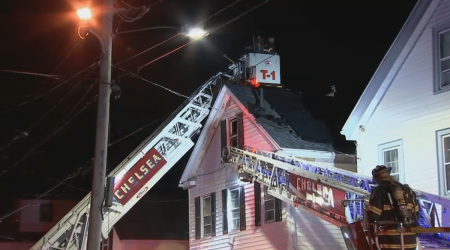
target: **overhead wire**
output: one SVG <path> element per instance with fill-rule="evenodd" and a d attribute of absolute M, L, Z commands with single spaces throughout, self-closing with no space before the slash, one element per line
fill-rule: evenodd
<path fill-rule="evenodd" d="M 22 131 L 20 135 L 16 136 L 8 142 L 5 146 L 1 148 L 3 152 L 4 151 L 17 142 L 21 139 L 29 136 L 32 130 L 37 126 L 55 110 L 59 105 L 60 104 L 70 96 L 75 89 L 76 88 L 72 88 L 60 99 L 54 104 L 52 108 L 51 108 L 46 112 L 43 115 L 39 116 L 38 120 L 36 121 L 31 125 L 23 132 Z M 79 81 L 76 85 L 77 87 L 84 79 Z"/>
<path fill-rule="evenodd" d="M 109 143 L 108 147 L 109 147 L 131 136 L 139 132 L 152 125 L 153 125 L 158 122 L 166 118 L 172 114 L 173 113 L 171 113 L 164 115 L 164 116 L 157 119 L 150 123 L 145 125 L 129 134 L 118 139 L 111 143 Z"/>
<path fill-rule="evenodd" d="M 118 67 L 114 65 L 113 66 L 113 67 L 118 69 L 132 76 L 142 80 L 143 81 L 150 83 L 156 86 L 166 90 L 174 94 L 185 98 L 190 98 L 187 96 L 182 94 L 168 88 L 156 83 L 146 79 L 140 76 L 122 68 Z"/>
<path fill-rule="evenodd" d="M 60 131 L 69 123 L 73 120 L 83 111 L 91 104 L 95 102 L 97 99 L 98 95 L 97 95 L 84 105 L 85 106 L 76 113 L 62 125 L 54 130 L 53 133 L 52 133 L 48 135 L 36 145 L 25 153 L 24 156 L 17 161 L 13 164 L 7 167 L 0 172 L 0 177 L 4 176 L 5 174 L 15 167 L 16 167 L 25 160 L 32 155 L 36 149 L 40 147 L 49 140 Z"/>
<path fill-rule="evenodd" d="M 62 181 L 39 196 L 35 199 L 19 208 L 7 214 L 0 218 L 0 222 L 2 222 L 5 218 L 9 217 L 32 205 L 37 201 L 57 188 L 62 185 L 66 181 L 76 177 L 80 172 L 80 169 L 78 169 L 75 171 Z"/>
<path fill-rule="evenodd" d="M 165 43 L 179 36 L 180 35 L 179 33 L 177 34 L 172 36 L 159 43 L 132 56 L 128 57 L 128 58 L 117 63 L 115 63 L 115 65 L 119 65 L 134 58 L 143 54 Z M 192 28 L 197 26 L 202 23 L 217 15 L 222 12 L 231 7 L 243 0 L 238 0 L 223 8 L 222 9 L 203 20 L 192 26 Z M 162 2 L 165 0 L 162 0 L 158 2 Z"/>
<path fill-rule="evenodd" d="M 70 81 L 79 75 L 83 73 L 89 69 L 97 65 L 97 63 L 94 63 L 73 75 L 68 79 L 62 82 L 43 93 L 42 93 L 31 99 L 21 103 L 12 108 L 7 109 L 2 111 L 0 111 L 0 114 L 6 113 L 14 110 L 25 105 L 42 97 L 46 95 Z"/>
<path fill-rule="evenodd" d="M 170 51 L 163 55 L 153 60 L 138 67 L 137 74 L 139 74 L 140 70 L 145 67 L 159 60 L 164 57 L 173 53 L 190 44 L 202 38 L 203 37 L 198 37 L 200 38 L 196 38 L 171 51 Z M 257 8 L 270 1 L 271 0 L 267 0 L 257 5 L 241 14 L 227 22 L 209 31 L 208 33 L 211 33 L 218 30 L 231 23 L 235 21 L 241 17 L 256 9 Z M 236 2 L 232 4 L 233 6 Z M 239 1 L 241 0 L 237 0 Z"/>

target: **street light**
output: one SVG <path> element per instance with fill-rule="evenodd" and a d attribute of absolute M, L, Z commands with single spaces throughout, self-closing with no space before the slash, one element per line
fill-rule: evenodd
<path fill-rule="evenodd" d="M 82 20 L 88 20 L 92 18 L 92 14 L 90 9 L 88 8 L 80 8 L 82 9 L 78 9 L 77 12 L 78 17 Z"/>
<path fill-rule="evenodd" d="M 207 32 L 202 29 L 198 28 L 192 28 L 194 29 L 190 29 L 187 34 L 190 37 L 195 39 L 200 38 L 204 36 L 210 35 Z"/>

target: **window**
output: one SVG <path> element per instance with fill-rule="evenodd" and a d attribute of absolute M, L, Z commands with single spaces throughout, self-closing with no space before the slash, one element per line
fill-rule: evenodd
<path fill-rule="evenodd" d="M 403 160 L 402 143 L 401 139 L 396 141 L 380 145 L 379 146 L 379 164 L 385 165 L 386 167 L 391 168 L 391 175 L 396 180 L 400 182 L 405 182 L 403 177 L 404 173 L 403 168 Z"/>
<path fill-rule="evenodd" d="M 237 129 L 238 131 L 237 124 L 237 119 L 235 118 L 229 122 L 230 126 L 229 127 L 229 143 L 230 147 L 237 147 L 238 145 L 238 136 Z"/>
<path fill-rule="evenodd" d="M 203 197 L 195 197 L 195 232 L 196 240 L 206 236 L 216 236 L 216 196 L 215 192 Z"/>
<path fill-rule="evenodd" d="M 229 231 L 240 230 L 246 230 L 245 203 L 245 195 L 244 184 L 239 187 L 235 187 L 227 189 L 222 190 L 222 201 L 223 219 L 222 224 L 223 230 L 223 234 L 227 234 Z"/>
<path fill-rule="evenodd" d="M 434 29 L 434 60 L 435 64 L 434 68 L 435 72 L 434 79 L 435 84 L 434 88 L 434 92 L 437 93 L 448 90 L 450 89 L 450 23 L 443 26 Z"/>
<path fill-rule="evenodd" d="M 439 172 L 441 195 L 450 195 L 450 129 L 444 129 L 446 130 L 437 131 L 437 144 L 438 160 Z"/>
<path fill-rule="evenodd" d="M 231 147 L 244 148 L 244 136 L 243 117 L 243 113 L 237 113 L 235 117 L 225 119 L 221 121 L 221 142 L 222 152 L 226 152 L 227 147 Z"/>
<path fill-rule="evenodd" d="M 229 212 L 230 216 L 229 225 L 230 223 L 229 229 L 231 230 L 238 229 L 240 225 L 240 199 L 239 190 L 240 189 L 237 188 L 229 190 L 229 205 L 230 203 Z"/>
<path fill-rule="evenodd" d="M 268 193 L 268 187 L 266 186 L 264 186 L 264 222 L 268 222 L 275 221 L 275 198 L 269 194 Z"/>
<path fill-rule="evenodd" d="M 39 221 L 44 222 L 49 222 L 53 221 L 53 203 L 41 203 L 39 207 Z"/>
<path fill-rule="evenodd" d="M 211 234 L 211 197 L 209 196 L 203 198 L 202 213 L 202 224 L 203 236 L 206 236 Z"/>

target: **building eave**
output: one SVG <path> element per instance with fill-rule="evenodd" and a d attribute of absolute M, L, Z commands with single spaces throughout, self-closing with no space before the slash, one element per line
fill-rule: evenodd
<path fill-rule="evenodd" d="M 417 41 L 421 35 L 423 30 L 426 26 L 427 22 L 422 20 L 428 20 L 441 1 L 419 0 L 400 31 L 369 83 L 361 96 L 342 129 L 341 134 L 345 135 L 347 140 L 357 141 L 358 130 L 360 126 L 364 126 L 368 121 L 383 98 L 385 94 L 396 74 L 400 69 Z"/>

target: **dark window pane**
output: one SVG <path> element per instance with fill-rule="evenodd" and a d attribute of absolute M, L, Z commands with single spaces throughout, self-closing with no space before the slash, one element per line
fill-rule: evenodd
<path fill-rule="evenodd" d="M 207 225 L 209 226 L 204 226 L 204 235 L 209 235 L 211 232 L 211 225 Z"/>
<path fill-rule="evenodd" d="M 237 135 L 237 120 L 233 120 L 232 122 L 231 120 L 231 128 L 230 135 Z"/>
<path fill-rule="evenodd" d="M 271 211 L 266 211 L 265 214 L 265 221 L 271 221 L 275 219 L 274 212 L 274 210 L 269 210 Z"/>
<path fill-rule="evenodd" d="M 237 147 L 238 143 L 238 141 L 237 137 L 233 137 L 235 138 L 231 138 L 230 141 L 230 146 L 233 147 Z"/>
<path fill-rule="evenodd" d="M 204 225 L 210 225 L 211 223 L 211 216 L 205 216 L 204 219 Z"/>
<path fill-rule="evenodd" d="M 265 204 L 265 210 L 269 210 L 274 209 L 274 200 L 268 200 L 270 201 L 266 201 Z"/>
<path fill-rule="evenodd" d="M 445 138 L 444 137 L 443 142 L 444 158 L 445 163 L 450 163 L 450 136 L 449 136 Z"/>
<path fill-rule="evenodd" d="M 441 87 L 443 87 L 450 86 L 450 71 L 445 71 L 447 72 L 442 72 L 441 77 L 442 78 L 441 81 Z"/>
<path fill-rule="evenodd" d="M 446 175 L 446 179 L 447 191 L 450 191 L 450 165 L 446 165 L 448 166 L 445 166 Z"/>
<path fill-rule="evenodd" d="M 450 56 L 450 31 L 446 31 L 448 32 L 442 33 L 440 35 L 440 54 L 441 58 L 444 58 Z"/>

